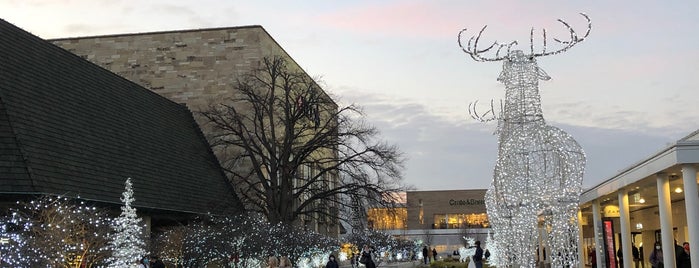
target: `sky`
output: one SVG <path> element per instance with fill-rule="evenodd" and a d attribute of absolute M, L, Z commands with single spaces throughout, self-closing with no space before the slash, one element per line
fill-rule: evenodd
<path fill-rule="evenodd" d="M 519 41 L 521 50 L 528 49 L 530 28 L 547 29 L 549 49 L 556 49 L 552 37 L 566 38 L 566 28 L 557 20 L 562 19 L 581 34 L 585 32 L 588 23 L 579 13 L 584 12 L 592 20 L 592 31 L 585 40 L 564 53 L 538 58 L 538 65 L 553 79 L 540 82 L 542 108 L 548 124 L 558 127 L 572 135 L 586 152 L 587 162 L 583 188 L 592 187 L 616 175 L 622 170 L 650 156 L 699 128 L 699 89 L 695 80 L 699 75 L 698 1 L 548 1 L 536 0 L 468 1 L 432 0 L 428 1 L 396 0 L 329 1 L 325 0 L 290 1 L 230 1 L 42 0 L 0 0 L 0 18 L 45 39 L 69 37 L 253 25 L 261 25 L 307 73 L 319 79 L 325 90 L 341 105 L 358 104 L 364 108 L 366 120 L 381 130 L 381 138 L 400 147 L 406 158 L 404 180 L 416 190 L 484 189 L 490 184 L 497 154 L 496 122 L 483 123 L 470 118 L 468 105 L 477 101 L 482 112 L 491 100 L 498 102 L 504 98 L 504 86 L 496 80 L 502 68 L 501 62 L 476 62 L 462 52 L 457 43 L 457 34 L 463 28 L 470 37 L 487 24 L 482 37 L 483 43 Z M 534 43 L 540 46 L 543 36 L 535 34 Z"/>

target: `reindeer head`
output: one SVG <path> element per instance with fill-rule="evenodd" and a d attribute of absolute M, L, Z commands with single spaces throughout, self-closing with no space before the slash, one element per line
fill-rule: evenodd
<path fill-rule="evenodd" d="M 513 84 L 523 81 L 536 81 L 539 79 L 544 80 L 548 80 L 551 78 L 537 65 L 536 58 L 529 55 L 525 55 L 521 50 L 512 50 L 503 61 L 503 69 L 497 80 L 505 84 L 507 88 L 517 86 L 517 84 Z M 521 76 L 530 76 L 528 77 L 519 77 Z M 536 79 L 532 79 L 534 75 Z M 519 79 L 521 78 L 527 78 L 525 79 Z"/>
<path fill-rule="evenodd" d="M 534 58 L 544 56 L 559 54 L 571 48 L 583 40 L 589 35 L 591 28 L 591 22 L 588 16 L 583 13 L 579 13 L 588 21 L 588 27 L 586 33 L 580 38 L 569 24 L 561 19 L 558 19 L 568 30 L 570 34 L 569 39 L 564 41 L 554 38 L 554 41 L 564 46 L 554 51 L 547 51 L 547 41 L 546 30 L 543 28 L 543 47 L 541 51 L 536 54 L 534 50 L 534 29 L 532 28 L 530 32 L 530 52 L 527 56 L 520 50 L 511 51 L 512 47 L 518 44 L 516 40 L 505 44 L 501 44 L 497 41 L 488 47 L 483 49 L 478 48 L 481 37 L 487 25 L 482 28 L 476 36 L 473 36 L 469 39 L 466 48 L 462 43 L 462 34 L 468 30 L 464 29 L 459 32 L 457 41 L 463 52 L 468 53 L 475 61 L 497 61 L 506 60 L 511 61 L 518 60 L 529 57 L 532 62 Z M 489 52 L 497 47 L 495 55 L 490 57 L 482 55 Z M 500 54 L 505 49 L 504 55 Z"/>
<path fill-rule="evenodd" d="M 547 80 L 551 78 L 538 66 L 536 59 L 538 57 L 559 54 L 571 48 L 583 40 L 589 35 L 591 28 L 591 23 L 589 18 L 585 13 L 580 13 L 588 22 L 587 30 L 583 36 L 579 37 L 569 24 L 560 19 L 558 21 L 566 27 L 570 34 L 569 39 L 565 41 L 553 38 L 562 47 L 554 51 L 547 51 L 547 38 L 545 29 L 542 30 L 543 34 L 543 45 L 541 51 L 534 52 L 534 29 L 532 28 L 530 32 L 530 51 L 527 55 L 521 50 L 512 50 L 512 47 L 518 44 L 517 40 L 509 43 L 502 44 L 495 41 L 489 46 L 483 49 L 479 48 L 479 44 L 481 37 L 487 26 L 483 27 L 476 36 L 472 36 L 468 41 L 465 47 L 462 42 L 462 35 L 468 29 L 464 29 L 459 32 L 457 41 L 462 50 L 471 56 L 475 61 L 503 61 L 503 70 L 499 76 L 498 81 L 503 82 L 508 90 L 522 86 L 537 89 L 536 95 L 538 92 L 538 79 Z M 484 113 L 478 113 L 476 110 L 477 101 L 469 105 L 469 114 L 475 119 L 484 122 L 486 122 L 498 119 L 493 102 L 491 101 L 490 109 Z M 483 56 L 486 54 L 490 54 L 490 56 Z"/>

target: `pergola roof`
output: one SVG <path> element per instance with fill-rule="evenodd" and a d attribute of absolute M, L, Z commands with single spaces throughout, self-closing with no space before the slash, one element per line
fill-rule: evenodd
<path fill-rule="evenodd" d="M 656 185 L 656 174 L 661 173 L 666 173 L 671 176 L 671 182 L 675 184 L 681 184 L 683 180 L 675 179 L 672 177 L 681 174 L 681 165 L 699 163 L 699 129 L 645 159 L 623 170 L 601 183 L 583 192 L 580 199 L 581 205 L 614 193 L 623 188 L 641 191 L 642 189 L 649 188 L 655 189 Z M 648 202 L 649 206 L 654 202 Z"/>

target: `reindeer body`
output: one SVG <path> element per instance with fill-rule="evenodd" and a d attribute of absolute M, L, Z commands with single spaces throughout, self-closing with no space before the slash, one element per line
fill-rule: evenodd
<path fill-rule="evenodd" d="M 542 112 L 538 87 L 538 79 L 548 80 L 549 78 L 537 65 L 535 59 L 525 55 L 520 51 L 512 51 L 504 64 L 503 71 L 499 79 L 506 87 L 506 95 L 502 114 L 499 120 L 498 135 L 499 147 L 493 182 L 488 190 L 489 197 L 486 202 L 488 213 L 503 216 L 493 218 L 493 225 L 495 229 L 495 239 L 499 244 L 508 245 L 504 251 L 508 259 L 521 260 L 517 262 L 526 267 L 535 267 L 537 244 L 544 242 L 550 249 L 551 256 L 558 256 L 560 251 L 573 251 L 576 247 L 577 233 L 569 232 L 563 237 L 552 232 L 545 237 L 540 237 L 539 224 L 543 220 L 543 226 L 563 225 L 566 230 L 577 229 L 577 225 L 570 225 L 571 219 L 576 216 L 578 199 L 580 195 L 585 158 L 583 150 L 571 136 L 558 128 L 546 124 Z M 505 230 L 512 230 L 515 235 L 503 235 Z M 550 247 L 559 243 L 562 247 Z"/>
<path fill-rule="evenodd" d="M 494 233 L 493 250 L 501 255 L 495 265 L 499 267 L 536 267 L 540 247 L 546 248 L 546 255 L 551 261 L 552 267 L 576 266 L 579 262 L 577 253 L 578 239 L 577 213 L 579 197 L 582 191 L 582 180 L 585 162 L 585 156 L 581 147 L 571 136 L 560 129 L 546 124 L 541 107 L 538 81 L 551 79 L 537 64 L 536 57 L 557 54 L 568 49 L 584 39 L 589 33 L 590 27 L 583 38 L 579 38 L 568 24 L 559 19 L 571 32 L 570 41 L 557 41 L 566 46 L 558 51 L 546 52 L 546 34 L 544 30 L 544 47 L 542 53 L 534 53 L 532 44 L 530 55 L 518 50 L 509 49 L 518 42 L 501 45 L 496 42 L 486 49 L 478 50 L 478 43 L 485 26 L 476 37 L 472 37 L 465 48 L 461 43 L 461 31 L 458 45 L 476 61 L 503 61 L 503 70 L 498 79 L 505 84 L 506 92 L 502 110 L 498 118 L 498 156 L 494 171 L 494 177 L 485 197 L 487 211 Z M 496 47 L 495 58 L 487 58 L 480 55 Z M 501 48 L 507 48 L 507 55 L 499 56 Z"/>

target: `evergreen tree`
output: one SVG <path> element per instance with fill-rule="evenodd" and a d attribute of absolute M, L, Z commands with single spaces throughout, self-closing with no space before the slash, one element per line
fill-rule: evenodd
<path fill-rule="evenodd" d="M 501 259 L 503 255 L 501 254 L 500 249 L 497 245 L 497 243 L 493 238 L 489 230 L 488 233 L 486 240 L 486 246 L 488 247 L 484 248 L 484 250 L 486 249 L 490 252 L 490 256 L 488 257 L 487 262 L 489 265 L 496 266 L 504 266 L 505 264 Z"/>
<path fill-rule="evenodd" d="M 142 239 L 142 228 L 141 219 L 137 217 L 136 210 L 130 205 L 134 200 L 131 180 L 129 177 L 125 183 L 125 191 L 122 195 L 121 201 L 125 204 L 121 208 L 121 215 L 113 221 L 111 226 L 114 233 L 111 235 L 108 247 L 112 252 L 112 256 L 108 259 L 109 267 L 128 267 L 134 265 L 135 261 L 146 254 L 144 241 Z"/>

